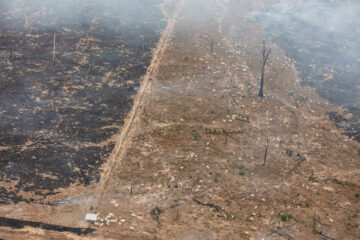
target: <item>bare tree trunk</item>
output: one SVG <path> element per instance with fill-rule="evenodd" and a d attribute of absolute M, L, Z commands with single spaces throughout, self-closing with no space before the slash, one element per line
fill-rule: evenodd
<path fill-rule="evenodd" d="M 264 97 L 263 93 L 264 81 L 264 76 L 265 66 L 266 62 L 264 60 L 263 62 L 261 72 L 261 79 L 260 88 L 259 92 L 258 97 L 262 97 L 260 98 Z"/>
<path fill-rule="evenodd" d="M 263 57 L 261 73 L 261 80 L 259 92 L 258 97 L 262 98 L 263 97 L 264 97 L 263 93 L 264 81 L 265 72 L 265 68 L 268 58 L 271 53 L 271 48 L 267 48 L 266 45 L 265 41 L 263 41 L 262 57 Z"/>
<path fill-rule="evenodd" d="M 267 137 L 266 145 L 265 146 L 265 150 L 264 159 L 263 166 L 265 166 L 267 157 L 268 149 L 269 141 L 269 137 Z"/>

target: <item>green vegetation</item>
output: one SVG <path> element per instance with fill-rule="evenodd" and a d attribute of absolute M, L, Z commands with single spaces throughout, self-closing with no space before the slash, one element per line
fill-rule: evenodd
<path fill-rule="evenodd" d="M 281 214 L 279 213 L 278 215 L 282 221 L 285 221 L 283 222 L 290 220 L 292 217 L 292 215 L 288 214 Z"/>
<path fill-rule="evenodd" d="M 238 116 L 243 119 L 249 120 L 249 115 L 240 113 L 239 112 Z"/>
<path fill-rule="evenodd" d="M 216 128 L 212 129 L 206 128 L 205 129 L 206 134 L 212 134 L 216 135 L 221 133 L 221 131 Z"/>
<path fill-rule="evenodd" d="M 201 137 L 200 136 L 197 130 L 195 128 L 194 130 L 193 128 L 192 133 L 193 140 L 197 140 Z"/>
<path fill-rule="evenodd" d="M 229 107 L 228 105 L 226 110 L 229 115 L 231 111 L 230 105 Z"/>
<path fill-rule="evenodd" d="M 215 176 L 214 182 L 215 180 L 215 182 L 219 182 L 219 180 L 220 174 L 216 173 Z"/>

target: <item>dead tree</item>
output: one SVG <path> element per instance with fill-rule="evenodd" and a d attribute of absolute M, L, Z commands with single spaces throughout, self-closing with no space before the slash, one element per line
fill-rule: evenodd
<path fill-rule="evenodd" d="M 263 41 L 262 57 L 263 57 L 262 61 L 261 78 L 260 88 L 258 96 L 259 97 L 261 98 L 264 97 L 263 92 L 264 83 L 265 67 L 270 54 L 271 54 L 272 49 L 266 47 L 266 43 L 267 42 Z"/>
<path fill-rule="evenodd" d="M 55 63 L 56 51 L 56 33 L 54 33 L 53 38 L 53 49 L 52 53 L 53 57 L 52 59 L 53 63 Z"/>
<path fill-rule="evenodd" d="M 267 137 L 266 145 L 265 146 L 265 150 L 264 159 L 263 166 L 265 166 L 267 157 L 268 149 L 269 141 L 269 137 Z"/>

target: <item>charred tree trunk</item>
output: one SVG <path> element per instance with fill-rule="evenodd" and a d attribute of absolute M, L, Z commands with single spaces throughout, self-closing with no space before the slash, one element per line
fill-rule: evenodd
<path fill-rule="evenodd" d="M 267 139 L 265 147 L 265 151 L 264 158 L 263 166 L 265 166 L 267 157 L 268 150 L 269 138 L 268 136 Z"/>
<path fill-rule="evenodd" d="M 262 57 L 263 57 L 261 73 L 261 79 L 260 88 L 258 96 L 259 97 L 261 98 L 265 96 L 263 94 L 264 80 L 265 72 L 265 68 L 268 58 L 271 53 L 271 48 L 267 48 L 266 45 L 265 41 L 263 41 Z"/>

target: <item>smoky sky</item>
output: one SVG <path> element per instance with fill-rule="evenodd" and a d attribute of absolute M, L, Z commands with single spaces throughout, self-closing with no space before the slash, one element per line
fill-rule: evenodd
<path fill-rule="evenodd" d="M 159 4 L 163 1 L 157 0 L 139 0 L 135 1 L 121 0 L 104 0 L 100 1 L 96 0 L 42 0 L 0 0 L 0 27 L 16 30 L 21 26 L 34 27 L 43 30 L 54 30 L 71 26 L 71 28 L 78 26 L 79 29 L 85 29 L 92 24 L 98 24 L 110 29 L 118 29 L 122 27 L 128 27 L 129 23 L 133 27 L 142 26 L 151 20 L 152 12 L 146 13 L 145 9 L 150 5 Z M 9 16 L 11 19 L 11 23 L 5 21 Z M 117 18 L 113 19 L 115 15 Z"/>
<path fill-rule="evenodd" d="M 260 11 L 250 12 L 248 18 L 260 23 L 267 29 L 265 30 L 275 35 L 280 35 L 284 38 L 289 39 L 293 38 L 295 45 L 303 46 L 307 45 L 308 47 L 301 48 L 300 51 L 308 51 L 312 47 L 320 49 L 322 46 L 323 56 L 323 63 L 335 68 L 340 68 L 345 71 L 351 70 L 356 72 L 360 61 L 360 22 L 359 18 L 360 8 L 360 2 L 351 0 L 341 1 L 327 1 L 323 0 L 311 1 L 289 1 L 288 0 L 274 4 L 271 8 Z"/>
<path fill-rule="evenodd" d="M 305 22 L 315 26 L 323 28 L 328 31 L 333 32 L 349 32 L 360 33 L 360 27 L 357 25 L 353 25 L 359 16 L 360 8 L 360 2 L 356 1 L 321 1 L 307 1 L 303 2 L 289 1 L 282 1 L 273 7 L 278 10 L 278 14 L 271 16 L 279 20 L 286 21 L 287 15 L 291 15 L 300 19 Z"/>

